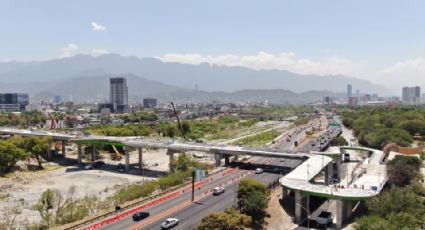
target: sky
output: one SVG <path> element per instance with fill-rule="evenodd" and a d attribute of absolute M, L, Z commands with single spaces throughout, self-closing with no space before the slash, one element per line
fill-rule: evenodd
<path fill-rule="evenodd" d="M 125 56 L 156 57 L 164 61 L 173 61 L 194 64 L 205 62 L 221 65 L 242 66 L 255 69 L 282 69 L 303 74 L 317 74 L 321 75 L 338 74 L 369 80 L 395 90 L 400 90 L 401 86 L 418 85 L 425 87 L 425 0 L 358 0 L 352 1 L 330 0 L 281 0 L 277 1 L 223 0 L 167 0 L 133 0 L 70 0 L 0 0 L 0 62 L 15 61 L 47 60 L 54 58 L 65 58 L 77 54 L 88 54 L 96 56 L 108 53 L 117 53 Z"/>

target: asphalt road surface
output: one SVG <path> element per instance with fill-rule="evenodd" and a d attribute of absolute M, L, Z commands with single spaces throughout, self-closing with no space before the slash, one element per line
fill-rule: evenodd
<path fill-rule="evenodd" d="M 149 208 L 142 210 L 150 213 L 150 217 L 138 222 L 133 221 L 131 215 L 120 220 L 100 228 L 104 230 L 121 229 L 160 229 L 160 225 L 166 218 L 175 217 L 180 220 L 179 224 L 180 225 L 173 229 L 195 229 L 200 222 L 202 218 L 212 211 L 223 211 L 225 208 L 230 207 L 234 204 L 234 191 L 237 186 L 234 182 L 225 187 L 226 191 L 222 194 L 218 196 L 209 195 L 194 203 L 190 203 L 191 196 L 191 192 L 186 192 L 181 195 Z M 278 159 L 255 157 L 253 163 L 257 163 L 261 166 L 264 162 L 265 166 L 269 164 L 276 166 L 280 166 L 288 168 L 292 168 L 301 163 L 301 160 L 283 159 Z M 201 194 L 205 191 L 213 188 L 249 171 L 245 169 L 240 169 L 235 172 L 224 176 L 220 176 L 211 183 L 204 186 L 200 191 L 196 190 L 195 195 Z M 255 178 L 267 184 L 277 180 L 282 176 L 278 174 L 264 172 L 261 174 L 252 174 L 248 176 Z"/>

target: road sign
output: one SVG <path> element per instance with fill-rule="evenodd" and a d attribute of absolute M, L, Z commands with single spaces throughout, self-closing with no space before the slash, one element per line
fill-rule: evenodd
<path fill-rule="evenodd" d="M 196 180 L 199 181 L 205 179 L 205 170 L 200 169 L 196 169 Z"/>

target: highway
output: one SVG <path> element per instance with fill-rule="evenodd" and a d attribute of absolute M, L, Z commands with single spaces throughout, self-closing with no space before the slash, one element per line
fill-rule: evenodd
<path fill-rule="evenodd" d="M 155 229 L 159 229 L 160 224 L 167 218 L 170 217 L 178 218 L 180 220 L 180 224 L 176 227 L 172 229 L 179 229 L 184 230 L 191 229 L 196 229 L 199 224 L 203 218 L 212 212 L 217 212 L 224 211 L 225 208 L 232 207 L 235 203 L 235 189 L 237 188 L 237 184 L 232 184 L 228 186 L 227 185 L 225 193 L 217 196 L 213 196 L 211 195 L 202 199 L 195 203 L 193 203 L 186 207 L 182 209 L 177 211 L 169 216 L 165 216 L 156 221 L 152 223 L 139 228 L 136 227 L 131 229 L 141 229 L 145 230 Z M 281 177 L 280 175 L 265 172 L 261 174 L 252 174 L 246 177 L 254 178 L 266 184 L 272 183 Z"/>
<path fill-rule="evenodd" d="M 227 207 L 231 207 L 234 202 L 234 188 L 237 187 L 235 183 L 229 183 L 226 187 L 226 192 L 218 196 L 212 196 L 211 193 L 201 199 L 196 203 L 190 203 L 191 196 L 191 192 L 186 192 L 174 198 L 142 210 L 150 213 L 150 217 L 144 220 L 137 222 L 133 221 L 131 216 L 128 216 L 122 219 L 101 228 L 105 230 L 120 229 L 158 229 L 160 224 L 168 217 L 176 217 L 180 219 L 180 225 L 174 229 L 193 229 L 199 224 L 202 218 L 212 211 L 222 211 Z M 239 169 L 234 171 L 234 172 L 224 176 L 218 175 L 213 181 L 213 182 L 206 185 L 200 190 L 196 190 L 195 195 L 202 194 L 221 184 L 230 181 L 234 178 L 249 173 L 251 173 L 247 176 L 255 178 L 267 184 L 277 180 L 282 175 L 265 172 L 261 174 L 253 174 L 251 170 Z M 278 159 L 255 157 L 253 163 L 264 164 L 271 164 L 288 168 L 292 168 L 301 163 L 301 160 L 295 159 Z M 191 228 L 190 226 L 196 226 Z"/>

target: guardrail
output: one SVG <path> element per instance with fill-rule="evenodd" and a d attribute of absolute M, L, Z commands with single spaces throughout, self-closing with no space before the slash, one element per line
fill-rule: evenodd
<path fill-rule="evenodd" d="M 151 201 L 154 201 L 152 205 L 158 204 L 153 200 L 155 200 L 161 197 L 165 199 L 160 201 L 162 202 L 167 199 L 170 199 L 176 196 L 181 192 L 191 191 L 184 187 L 191 186 L 191 182 L 189 182 L 170 189 L 139 201 L 133 203 L 123 207 L 120 207 L 120 210 L 116 210 L 112 211 L 106 213 L 95 217 L 72 226 L 64 228 L 64 230 L 73 230 L 78 229 L 101 220 L 113 215 L 120 213 L 122 213 L 122 215 L 117 216 L 117 219 L 121 218 L 128 215 L 126 211 L 135 207 Z M 206 179 L 195 184 L 195 187 L 198 187 L 206 183 L 212 179 L 212 177 L 222 172 L 222 176 L 223 176 L 237 169 L 231 168 L 226 168 L 213 173 Z M 174 196 L 165 195 L 169 193 Z M 84 229 L 95 229 L 93 228 L 83 228 Z M 117 220 L 114 219 L 113 221 L 107 222 L 109 223 Z M 176 191 L 180 189 L 184 189 L 181 191 Z M 97 228 L 101 226 L 94 226 Z M 147 207 L 142 207 L 145 208 Z M 106 224 L 101 224 L 104 225 Z"/>

